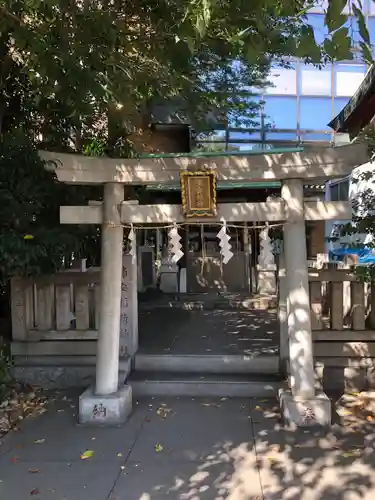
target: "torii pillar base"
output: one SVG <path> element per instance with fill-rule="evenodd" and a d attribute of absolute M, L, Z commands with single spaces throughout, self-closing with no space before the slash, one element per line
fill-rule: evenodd
<path fill-rule="evenodd" d="M 293 396 L 290 390 L 279 389 L 279 399 L 281 410 L 285 424 L 291 427 L 305 427 L 318 426 L 329 427 L 331 424 L 331 402 L 329 398 L 324 392 L 318 393 L 311 399 L 304 399 Z"/>
<path fill-rule="evenodd" d="M 124 385 L 115 393 L 108 395 L 96 395 L 94 391 L 94 387 L 90 387 L 79 396 L 79 423 L 88 425 L 103 426 L 120 425 L 124 423 L 132 411 L 132 390 L 130 386 Z"/>

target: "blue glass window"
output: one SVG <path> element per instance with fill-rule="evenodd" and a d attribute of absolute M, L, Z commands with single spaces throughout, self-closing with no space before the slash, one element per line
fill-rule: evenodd
<path fill-rule="evenodd" d="M 289 68 L 272 67 L 268 79 L 273 85 L 266 88 L 265 91 L 266 94 L 279 95 L 296 95 L 297 91 L 297 87 L 296 70 L 295 63 Z"/>
<path fill-rule="evenodd" d="M 351 63 L 340 63 L 335 65 L 334 70 L 335 94 L 336 96 L 351 97 L 355 93 L 362 82 L 366 71 L 366 64 Z"/>
<path fill-rule="evenodd" d="M 311 65 L 300 64 L 300 82 L 299 86 L 301 95 L 319 96 L 320 95 L 330 96 L 332 92 L 332 67 L 328 65 L 321 69 Z"/>
<path fill-rule="evenodd" d="M 352 16 L 348 16 L 348 18 L 344 26 L 348 28 L 349 30 L 349 34 L 352 40 L 352 45 L 353 47 L 358 46 L 359 41 L 363 40 L 359 34 L 358 23 L 356 18 Z"/>
<path fill-rule="evenodd" d="M 248 151 L 257 150 L 261 149 L 261 143 L 257 143 L 253 142 L 255 143 L 228 143 L 228 150 L 231 151 Z"/>
<path fill-rule="evenodd" d="M 288 97 L 280 96 L 276 97 L 266 96 L 264 107 L 265 117 L 265 124 L 270 126 L 271 128 L 282 129 L 296 129 L 297 123 L 297 101 L 296 97 Z"/>
<path fill-rule="evenodd" d="M 229 140 L 232 141 L 252 141 L 259 140 L 260 138 L 260 132 L 258 131 L 229 131 Z"/>
<path fill-rule="evenodd" d="M 370 36 L 370 40 L 372 45 L 375 45 L 375 18 L 373 17 L 369 17 L 368 20 L 368 29 Z M 371 1 L 371 3 L 373 3 L 372 0 Z"/>
<path fill-rule="evenodd" d="M 332 134 L 330 133 L 325 134 L 323 133 L 300 133 L 300 137 L 301 141 L 306 141 L 311 142 L 315 141 L 320 142 L 330 142 L 332 138 Z"/>
<path fill-rule="evenodd" d="M 319 130 L 324 130 L 330 128 L 326 125 L 332 120 L 332 99 L 328 97 L 324 98 L 305 97 L 301 97 L 300 104 L 300 129 Z"/>
<path fill-rule="evenodd" d="M 349 100 L 349 98 L 335 98 L 334 101 L 334 116 L 336 116 L 345 106 Z"/>
<path fill-rule="evenodd" d="M 292 142 L 297 140 L 297 133 L 296 131 L 292 132 L 279 132 L 267 131 L 266 134 L 266 140 L 270 142 L 275 141 L 284 141 L 288 142 L 290 141 Z"/>
<path fill-rule="evenodd" d="M 325 25 L 324 20 L 324 14 L 309 14 L 307 17 L 307 23 L 313 28 L 316 42 L 318 43 L 322 43 L 328 34 L 328 29 Z"/>

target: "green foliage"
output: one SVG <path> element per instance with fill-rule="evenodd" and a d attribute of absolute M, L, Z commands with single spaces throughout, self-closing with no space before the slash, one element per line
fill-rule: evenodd
<path fill-rule="evenodd" d="M 353 48 L 352 31 L 358 31 L 361 39 L 360 48 L 364 60 L 372 62 L 370 39 L 365 23 L 362 1 L 357 2 L 353 0 L 328 0 L 325 12 L 325 23 L 328 28 L 329 34 L 322 44 L 318 44 L 314 39 L 306 16 L 310 8 L 320 3 L 315 1 L 293 1 L 285 2 L 278 0 L 259 0 L 248 2 L 241 0 L 229 0 L 218 3 L 214 0 L 193 0 L 194 9 L 189 9 L 189 15 L 192 19 L 192 25 L 199 25 L 198 36 L 203 38 L 215 31 L 215 36 L 224 37 L 235 37 L 237 44 L 241 41 L 248 44 L 251 59 L 259 61 L 266 56 L 288 56 L 293 55 L 306 58 L 312 62 L 322 62 L 326 59 L 352 59 L 351 49 Z M 342 47 L 333 40 L 336 31 L 349 23 L 350 28 L 345 34 L 345 40 Z M 351 17 L 343 12 L 346 7 L 350 11 Z M 209 15 L 204 16 L 203 12 L 209 10 Z M 339 38 L 343 41 L 343 30 Z"/>
<path fill-rule="evenodd" d="M 10 372 L 11 360 L 10 356 L 9 349 L 7 349 L 5 345 L 0 345 L 0 403 L 5 399 L 9 390 L 9 386 L 12 381 L 12 377 Z"/>
<path fill-rule="evenodd" d="M 5 282 L 10 276 L 33 275 L 44 273 L 52 273 L 63 266 L 64 261 L 69 262 L 73 255 L 78 258 L 84 255 L 90 241 L 95 241 L 95 234 L 86 229 L 59 225 L 59 205 L 84 204 L 89 193 L 87 189 L 72 187 L 59 183 L 52 172 L 46 170 L 35 149 L 27 138 L 18 133 L 4 136 L 1 145 L 0 156 L 0 281 Z"/>

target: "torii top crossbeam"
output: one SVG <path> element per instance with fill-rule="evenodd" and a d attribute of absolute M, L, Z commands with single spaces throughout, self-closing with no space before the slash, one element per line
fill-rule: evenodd
<path fill-rule="evenodd" d="M 55 170 L 59 181 L 70 184 L 80 184 L 87 185 L 94 184 L 119 183 L 131 185 L 154 184 L 169 184 L 179 182 L 181 170 L 192 169 L 196 170 L 209 168 L 217 171 L 217 178 L 220 183 L 239 181 L 279 180 L 292 179 L 327 179 L 348 175 L 354 167 L 368 161 L 367 147 L 363 144 L 350 144 L 345 146 L 327 147 L 291 148 L 264 153 L 258 152 L 229 152 L 221 154 L 200 153 L 196 154 L 154 155 L 133 159 L 115 159 L 104 157 L 90 157 L 81 155 L 40 151 L 41 158 L 50 163 Z"/>

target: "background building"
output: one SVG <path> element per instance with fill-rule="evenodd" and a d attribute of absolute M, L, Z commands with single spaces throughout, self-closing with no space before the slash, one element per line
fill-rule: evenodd
<path fill-rule="evenodd" d="M 208 143 L 215 143 L 215 149 L 240 149 L 268 148 L 281 143 L 336 142 L 347 142 L 348 135 L 333 131 L 327 125 L 343 108 L 360 85 L 368 68 L 360 59 L 360 54 L 355 45 L 360 39 L 355 18 L 349 18 L 348 22 L 354 42 L 353 51 L 354 56 L 353 60 L 328 64 L 320 69 L 310 64 L 297 60 L 290 60 L 290 69 L 274 66 L 271 71 L 270 80 L 274 85 L 258 96 L 249 96 L 249 98 L 261 102 L 259 121 L 260 129 L 232 129 L 229 117 L 227 128 L 223 128 L 210 137 L 203 133 L 196 136 L 199 147 L 210 147 Z M 324 22 L 324 1 L 321 5 L 311 9 L 308 18 L 309 23 L 314 29 L 315 37 L 318 42 L 322 42 L 327 32 Z M 371 38 L 375 40 L 375 3 L 371 0 L 363 0 L 363 8 Z M 344 12 L 349 15 L 347 7 Z"/>

